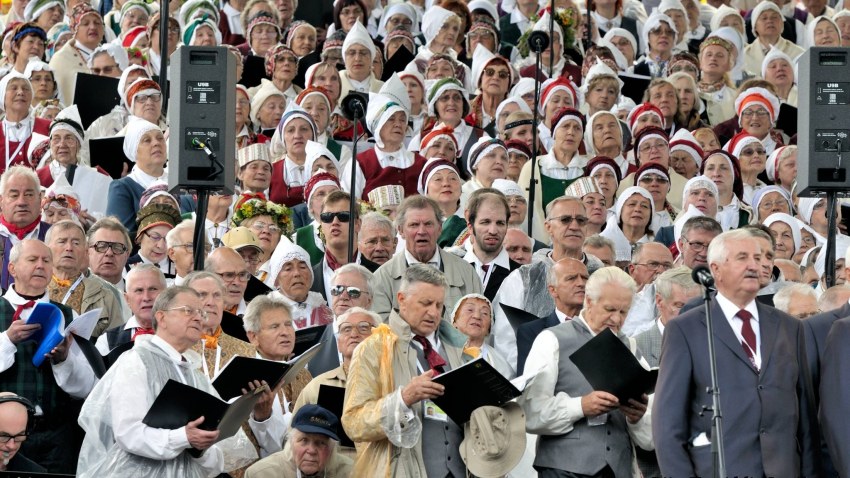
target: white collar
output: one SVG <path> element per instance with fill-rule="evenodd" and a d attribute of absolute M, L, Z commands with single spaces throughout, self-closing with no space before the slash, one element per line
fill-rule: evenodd
<path fill-rule="evenodd" d="M 621 25 L 622 18 L 619 14 L 610 19 L 604 17 L 596 11 L 591 11 L 591 14 L 593 17 L 597 26 L 601 29 L 603 29 L 607 31 L 613 28 L 619 28 Z"/>
<path fill-rule="evenodd" d="M 157 335 L 152 335 L 150 341 L 165 352 L 169 358 L 175 362 L 180 363 L 184 361 L 183 355 L 179 352 L 171 345 L 163 339 Z"/>
<path fill-rule="evenodd" d="M 524 22 L 531 22 L 520 10 L 517 5 L 512 11 L 510 15 L 510 20 L 511 24 L 520 24 Z"/>
<path fill-rule="evenodd" d="M 22 297 L 16 292 L 12 284 L 3 296 L 7 301 L 15 307 L 24 304 L 29 300 Z M 49 302 L 49 295 L 46 290 L 43 295 L 35 300 L 38 302 Z"/>
<path fill-rule="evenodd" d="M 155 177 L 148 174 L 143 171 L 136 165 L 135 165 L 128 176 L 137 183 L 145 189 L 149 188 L 151 185 L 157 181 L 168 181 L 168 176 L 167 169 L 164 168 L 163 175 L 159 177 Z"/>
<path fill-rule="evenodd" d="M 135 316 L 136 315 L 132 315 L 128 320 L 123 329 L 128 330 L 132 329 L 139 328 L 141 327 L 138 321 Z"/>
<path fill-rule="evenodd" d="M 665 325 L 660 321 L 662 320 L 658 319 L 656 321 L 656 325 L 658 329 L 660 334 L 663 336 L 665 328 Z"/>
<path fill-rule="evenodd" d="M 350 83 L 354 90 L 361 92 L 370 92 L 372 80 L 374 75 L 370 73 L 370 75 L 365 79 L 361 81 L 356 80 L 346 74 L 346 77 Z"/>
<path fill-rule="evenodd" d="M 439 353 L 440 345 L 441 347 L 441 342 L 437 336 L 436 332 L 432 332 L 432 333 L 425 337 L 431 345 L 433 349 Z M 418 349 L 423 350 L 423 346 L 419 342 L 415 340 L 411 340 L 411 344 L 414 344 Z M 414 332 L 411 330 L 412 334 Z"/>
<path fill-rule="evenodd" d="M 592 329 L 584 318 L 583 315 L 583 310 L 578 314 L 579 315 L 572 320 L 577 321 L 585 327 L 591 334 L 594 338 L 597 334 Z"/>
<path fill-rule="evenodd" d="M 243 125 L 242 129 L 238 132 L 236 136 L 237 138 L 244 137 L 250 137 L 250 131 L 247 125 L 248 124 L 244 125 Z"/>
<path fill-rule="evenodd" d="M 399 166 L 409 166 L 406 160 L 412 159 L 414 155 L 402 146 L 399 150 L 391 152 L 387 152 L 376 145 L 374 149 L 379 162 L 383 164 L 391 165 L 395 164 Z"/>
<path fill-rule="evenodd" d="M 555 311 L 556 316 L 560 324 L 561 323 L 565 323 L 572 319 L 571 318 L 567 316 L 567 315 L 556 308 Z"/>
<path fill-rule="evenodd" d="M 80 51 L 82 55 L 87 61 L 89 57 L 90 57 L 94 50 L 86 47 L 80 42 L 76 40 L 75 39 L 75 44 L 76 48 Z"/>
<path fill-rule="evenodd" d="M 492 265 L 496 265 L 509 270 L 510 268 L 510 258 L 505 248 L 503 247 L 500 252 L 489 264 Z M 470 243 L 467 247 L 467 251 L 463 258 L 467 262 L 478 265 L 479 267 L 484 264 L 473 251 L 474 246 Z"/>
<path fill-rule="evenodd" d="M 718 291 L 716 295 L 717 301 L 727 319 L 730 320 L 737 315 L 741 308 L 736 305 L 728 298 Z M 758 312 L 755 298 L 753 299 L 742 309 L 751 313 L 755 321 L 758 322 Z"/>
<path fill-rule="evenodd" d="M 426 263 L 433 266 L 437 267 L 439 269 L 441 265 L 441 258 L 438 246 L 433 256 Z M 405 248 L 404 252 L 406 260 L 408 265 L 423 263 L 418 260 Z"/>

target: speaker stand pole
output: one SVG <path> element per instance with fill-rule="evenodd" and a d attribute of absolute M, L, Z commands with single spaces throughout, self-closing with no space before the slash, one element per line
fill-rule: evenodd
<path fill-rule="evenodd" d="M 837 220 L 836 214 L 837 204 L 837 193 L 833 190 L 829 190 L 826 194 L 826 213 L 828 222 L 827 235 L 827 240 L 825 248 L 825 283 L 826 288 L 834 286 L 835 282 L 836 242 Z"/>
<path fill-rule="evenodd" d="M 705 406 L 703 412 L 708 411 L 712 411 L 711 445 L 711 449 L 713 461 L 713 478 L 726 478 L 725 455 L 723 438 L 722 417 L 720 399 L 713 328 L 713 321 L 711 311 L 711 292 L 709 288 L 703 286 L 703 295 L 706 318 L 706 322 L 710 369 L 711 387 L 706 391 L 712 395 L 712 404 L 711 409 Z"/>
<path fill-rule="evenodd" d="M 197 204 L 195 222 L 193 246 L 194 262 L 194 271 L 200 271 L 204 269 L 204 261 L 206 254 L 206 239 L 205 224 L 208 205 L 208 201 L 210 192 L 209 188 L 203 187 L 197 189 Z"/>
<path fill-rule="evenodd" d="M 160 35 L 159 42 L 160 47 L 159 84 L 162 95 L 162 113 L 165 117 L 167 113 L 168 103 L 168 62 L 168 38 L 169 0 L 160 0 L 160 14 L 159 31 Z"/>
<path fill-rule="evenodd" d="M 541 51 L 536 52 L 536 72 L 535 77 L 533 123 L 532 128 L 532 150 L 531 167 L 529 185 L 529 193 L 528 197 L 529 203 L 527 218 L 528 222 L 527 227 L 527 233 L 529 237 L 533 238 L 533 222 L 535 207 L 536 185 L 537 181 L 536 177 L 538 149 L 538 138 L 537 129 L 539 117 L 540 80 L 541 68 L 541 59 L 540 57 Z"/>
<path fill-rule="evenodd" d="M 354 130 L 353 137 L 350 182 L 350 206 L 349 211 L 350 215 L 349 224 L 348 253 L 349 251 L 349 263 L 354 263 L 356 259 L 354 239 L 355 233 L 355 212 L 357 205 L 357 197 L 355 196 L 356 184 L 356 177 L 358 134 L 358 124 L 360 120 L 357 109 L 353 113 Z"/>

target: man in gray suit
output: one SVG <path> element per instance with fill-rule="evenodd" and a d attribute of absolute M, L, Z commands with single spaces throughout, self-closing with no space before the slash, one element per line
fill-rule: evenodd
<path fill-rule="evenodd" d="M 606 328 L 610 329 L 640 358 L 639 351 L 620 330 L 636 291 L 635 281 L 619 268 L 605 267 L 592 274 L 586 284 L 584 308 L 574 319 L 542 331 L 534 341 L 526 365 L 526 371 L 539 371 L 518 401 L 526 412 L 526 432 L 539 435 L 534 466 L 541 478 L 577 478 L 581 477 L 624 478 L 632 476 L 633 445 L 651 449 L 649 416 L 645 416 L 648 398 L 644 395 L 641 402 L 632 399 L 627 403 L 620 403 L 615 395 L 602 391 L 595 391 L 569 357 L 574 352 Z"/>
<path fill-rule="evenodd" d="M 821 421 L 825 438 L 829 448 L 829 453 L 838 476 L 850 476 L 850 430 L 846 425 L 846 419 L 850 402 L 850 391 L 846 385 L 848 371 L 850 371 L 850 348 L 846 347 L 850 339 L 850 318 L 844 318 L 834 322 L 827 336 L 822 364 L 822 379 L 820 383 L 821 409 Z"/>
<path fill-rule="evenodd" d="M 755 300 L 760 288 L 759 275 L 762 248 L 747 230 L 732 230 L 717 236 L 709 245 L 708 260 L 718 292 L 710 304 L 713 320 L 718 378 L 722 410 L 727 476 L 816 476 L 817 427 L 811 395 L 811 384 L 805 372 L 806 355 L 801 321 Z M 703 407 L 711 405 L 711 396 L 704 391 L 711 385 L 705 311 L 699 306 L 671 320 L 665 328 L 653 414 L 653 435 L 662 476 L 712 476 L 713 464 L 710 442 L 712 413 L 703 413 Z"/>

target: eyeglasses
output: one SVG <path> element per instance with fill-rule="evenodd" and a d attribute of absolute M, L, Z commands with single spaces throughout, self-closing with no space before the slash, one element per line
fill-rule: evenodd
<path fill-rule="evenodd" d="M 371 52 L 365 49 L 359 50 L 361 49 L 349 49 L 344 52 L 344 56 L 347 58 L 366 57 L 371 57 Z"/>
<path fill-rule="evenodd" d="M 647 175 L 639 180 L 640 183 L 653 183 L 666 184 L 670 181 L 668 179 L 663 177 L 652 175 Z"/>
<path fill-rule="evenodd" d="M 192 243 L 185 243 L 181 244 L 176 244 L 172 247 L 177 248 L 184 248 L 188 251 L 186 252 L 192 253 L 194 250 L 194 244 Z M 204 246 L 205 253 L 209 253 L 212 249 L 208 246 Z"/>
<path fill-rule="evenodd" d="M 284 55 L 279 55 L 275 57 L 275 61 L 278 62 L 296 64 L 298 61 L 296 57 L 288 54 L 282 54 Z"/>
<path fill-rule="evenodd" d="M 585 226 L 589 220 L 586 216 L 580 216 L 564 215 L 562 216 L 549 218 L 548 221 L 559 221 L 562 225 L 566 226 L 570 225 L 574 221 L 581 227 Z"/>
<path fill-rule="evenodd" d="M 692 241 L 687 240 L 686 238 L 682 237 L 683 243 L 688 244 L 691 249 L 698 253 L 703 251 L 707 249 L 708 244 L 700 242 Z"/>
<path fill-rule="evenodd" d="M 747 148 L 743 150 L 742 149 L 741 155 L 747 156 L 758 155 L 766 155 L 766 150 L 762 148 Z"/>
<path fill-rule="evenodd" d="M 760 209 L 764 208 L 765 209 L 770 210 L 784 206 L 788 206 L 788 202 L 784 200 L 777 200 L 775 201 L 760 202 L 758 208 Z"/>
<path fill-rule="evenodd" d="M 759 118 L 763 118 L 768 116 L 770 114 L 765 110 L 760 108 L 758 109 L 749 109 L 744 111 L 741 116 L 745 118 L 751 118 L 755 115 Z"/>
<path fill-rule="evenodd" d="M 108 249 L 111 249 L 113 253 L 117 255 L 124 254 L 128 249 L 126 245 L 121 243 L 113 242 L 102 241 L 98 241 L 93 245 L 89 247 L 92 248 L 97 252 L 102 254 L 107 252 Z"/>
<path fill-rule="evenodd" d="M 278 226 L 260 221 L 257 221 L 250 226 L 251 229 L 259 233 L 265 230 L 271 233 L 279 233 L 280 229 Z"/>
<path fill-rule="evenodd" d="M 657 29 L 651 30 L 649 31 L 650 35 L 665 36 L 669 36 L 673 37 L 674 33 L 672 29 L 658 28 Z"/>
<path fill-rule="evenodd" d="M 149 232 L 145 231 L 144 234 L 156 243 L 160 242 L 165 240 L 165 236 L 163 235 L 149 233 Z"/>
<path fill-rule="evenodd" d="M 24 442 L 28 438 L 28 434 L 24 433 L 16 435 L 9 435 L 4 433 L 0 435 L 0 444 L 5 444 L 12 440 L 16 443 L 20 443 Z"/>
<path fill-rule="evenodd" d="M 654 149 L 658 151 L 668 148 L 668 144 L 663 142 L 657 142 L 653 143 L 647 143 L 641 144 L 639 148 L 639 152 L 644 153 L 648 152 Z"/>
<path fill-rule="evenodd" d="M 251 273 L 247 271 L 236 273 L 238 272 L 233 272 L 217 273 L 225 282 L 231 282 L 238 278 L 241 282 L 246 282 L 251 278 Z"/>
<path fill-rule="evenodd" d="M 207 320 L 207 312 L 201 309 L 199 309 L 189 306 L 179 306 L 164 310 L 169 311 L 180 311 L 185 319 L 193 318 L 197 316 L 201 317 L 203 320 Z"/>
<path fill-rule="evenodd" d="M 654 270 L 658 270 L 660 269 L 665 271 L 671 269 L 674 265 L 670 262 L 664 262 L 650 261 L 646 263 L 637 263 L 632 265 L 639 266 L 643 266 Z"/>
<path fill-rule="evenodd" d="M 493 32 L 485 30 L 481 31 L 477 31 L 466 34 L 469 40 L 483 40 L 489 38 L 496 38 Z"/>
<path fill-rule="evenodd" d="M 491 77 L 498 75 L 499 79 L 508 79 L 510 76 L 509 72 L 504 70 L 496 70 L 492 68 L 485 68 L 484 73 L 486 76 Z"/>
<path fill-rule="evenodd" d="M 364 291 L 357 287 L 341 285 L 335 285 L 330 291 L 332 296 L 336 297 L 340 296 L 344 293 L 347 293 L 351 299 L 357 299 L 363 294 L 368 294 L 368 292 Z"/>
<path fill-rule="evenodd" d="M 342 336 L 350 336 L 354 332 L 355 328 L 360 335 L 370 335 L 374 326 L 368 322 L 364 321 L 356 324 L 344 324 L 340 325 L 339 330 L 339 334 Z"/>
<path fill-rule="evenodd" d="M 507 199 L 509 206 L 518 205 L 527 205 L 527 200 L 522 196 L 516 195 L 512 195 L 507 198 Z"/>
<path fill-rule="evenodd" d="M 148 95 L 142 94 L 138 94 L 133 98 L 133 102 L 137 102 L 143 104 L 150 102 L 157 102 L 161 101 L 162 97 L 162 93 L 153 93 Z"/>
<path fill-rule="evenodd" d="M 329 224 L 333 222 L 336 217 L 340 222 L 344 223 L 348 223 L 351 218 L 350 211 L 342 211 L 340 212 L 326 212 L 320 213 L 320 219 L 322 223 Z"/>

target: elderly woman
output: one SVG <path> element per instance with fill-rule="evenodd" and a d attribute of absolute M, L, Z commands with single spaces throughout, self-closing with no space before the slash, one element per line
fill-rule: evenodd
<path fill-rule="evenodd" d="M 161 269 L 167 278 L 175 278 L 175 269 L 167 255 L 168 248 L 166 242 L 166 234 L 177 225 L 181 220 L 179 211 L 170 204 L 152 203 L 141 208 L 138 213 L 136 219 L 137 230 L 135 234 L 135 243 L 139 247 L 138 253 L 127 260 L 125 272 L 129 272 L 133 266 L 140 263 L 155 264 Z"/>
<path fill-rule="evenodd" d="M 642 43 L 646 48 L 643 56 L 637 60 L 633 70 L 635 74 L 656 78 L 666 76 L 666 64 L 671 58 L 678 33 L 675 24 L 671 18 L 664 14 L 656 12 L 647 19 L 642 30 L 643 34 Z"/>
<path fill-rule="evenodd" d="M 144 67 L 133 65 L 123 71 L 119 80 L 117 89 L 120 101 L 110 112 L 98 118 L 91 123 L 86 131 L 86 138 L 93 139 L 115 136 L 126 126 L 130 113 L 128 106 L 126 93 L 128 88 L 134 84 L 139 78 L 150 79 L 149 73 Z"/>
<path fill-rule="evenodd" d="M 49 138 L 50 159 L 48 163 L 36 170 L 42 187 L 49 188 L 59 176 L 64 176 L 69 166 L 74 165 L 78 168 L 83 168 L 92 172 L 96 171 L 80 163 L 80 154 L 85 142 L 77 105 L 72 105 L 61 112 L 51 124 Z"/>
<path fill-rule="evenodd" d="M 461 195 L 461 181 L 459 171 L 454 163 L 443 159 L 433 158 L 427 161 L 419 176 L 417 192 L 436 201 L 440 208 L 443 218 L 442 231 L 437 241 L 440 247 L 452 246 L 457 238 L 467 229 L 467 223 L 463 216 L 463 211 L 458 207 Z"/>
<path fill-rule="evenodd" d="M 551 131 L 554 124 L 553 121 L 555 114 L 563 108 L 574 108 L 581 103 L 581 99 L 578 95 L 576 85 L 569 81 L 563 78 L 558 78 L 545 81 L 542 83 L 538 107 L 539 112 L 542 116 L 542 124 L 545 128 L 538 128 L 540 131 L 540 140 L 546 149 L 551 149 L 553 140 Z"/>
<path fill-rule="evenodd" d="M 416 56 L 415 62 L 419 72 L 425 74 L 425 66 L 434 55 L 448 55 L 454 63 L 453 67 L 457 70 L 456 78 L 463 84 L 465 90 L 472 91 L 471 72 L 469 67 L 457 61 L 457 55 L 453 47 L 458 44 L 458 38 L 462 36 L 462 19 L 456 14 L 451 11 L 439 6 L 433 6 L 426 11 L 422 19 L 422 32 L 426 40 L 425 46 L 420 49 Z"/>
<path fill-rule="evenodd" d="M 418 16 L 415 8 L 412 4 L 404 3 L 393 3 L 387 5 L 382 12 L 381 18 L 378 25 L 376 39 L 382 41 L 386 38 L 389 33 L 395 30 L 400 29 L 406 30 L 415 36 L 419 36 L 418 21 Z"/>
<path fill-rule="evenodd" d="M 82 224 L 81 218 L 82 210 L 79 200 L 75 192 L 68 186 L 48 190 L 41 202 L 42 213 L 41 214 L 41 220 L 46 223 L 52 225 L 64 220 L 71 220 L 79 224 Z"/>
<path fill-rule="evenodd" d="M 410 72 L 404 71 L 399 73 L 399 77 L 406 87 L 411 106 L 410 117 L 412 121 L 413 131 L 421 131 L 424 124 L 428 117 L 428 105 L 425 98 L 426 89 L 424 77 L 418 71 Z"/>
<path fill-rule="evenodd" d="M 593 179 L 597 187 L 604 198 L 606 208 L 613 208 L 615 203 L 615 199 L 621 178 L 620 173 L 620 168 L 612 158 L 605 156 L 596 156 L 587 163 L 584 170 L 585 176 Z"/>
<path fill-rule="evenodd" d="M 504 137 L 506 142 L 511 140 L 520 141 L 530 150 L 533 142 L 535 125 L 532 114 L 521 111 L 517 111 L 508 116 L 504 126 Z M 537 146 L 540 148 L 540 152 L 544 152 L 541 146 Z M 519 172 L 517 170 L 517 178 Z"/>
<path fill-rule="evenodd" d="M 779 213 L 792 214 L 793 212 L 791 197 L 783 188 L 776 186 L 766 186 L 756 192 L 751 203 L 754 214 L 751 222 L 754 224 L 762 223 L 765 218 L 774 213 Z"/>
<path fill-rule="evenodd" d="M 752 211 L 743 201 L 743 184 L 740 174 L 740 168 L 737 158 L 722 149 L 706 152 L 706 158 L 701 165 L 700 174 L 709 178 L 717 186 L 719 211 L 717 218 L 724 230 L 734 229 L 750 223 Z"/>
<path fill-rule="evenodd" d="M 14 71 L 21 73 L 25 73 L 28 64 L 31 57 L 34 57 L 40 60 L 44 58 L 45 45 L 47 39 L 45 31 L 34 23 L 22 23 L 15 27 L 11 33 L 11 51 Z"/>
<path fill-rule="evenodd" d="M 508 154 L 508 165 L 506 173 L 506 178 L 514 182 L 518 181 L 520 175 L 523 167 L 529 161 L 532 154 L 531 150 L 525 141 L 517 139 L 508 139 L 505 143 Z"/>
<path fill-rule="evenodd" d="M 304 170 L 306 159 L 306 146 L 308 141 L 316 141 L 317 127 L 308 113 L 299 106 L 291 106 L 281 119 L 272 139 L 272 151 L 273 157 L 283 154 L 282 160 L 273 163 L 272 177 L 269 195 L 271 201 L 291 207 L 302 202 L 304 185 L 309 177 L 310 173 Z"/>
<path fill-rule="evenodd" d="M 238 150 L 256 143 L 266 143 L 271 139 L 264 135 L 256 133 L 251 122 L 251 103 L 249 94 L 247 88 L 241 85 L 237 85 L 236 90 L 235 124 L 236 126 L 236 145 Z"/>
<path fill-rule="evenodd" d="M 430 159 L 437 158 L 445 160 L 456 164 L 458 153 L 458 145 L 453 128 L 441 123 L 435 126 L 429 133 L 423 136 L 419 146 L 419 150 L 423 157 Z"/>
<path fill-rule="evenodd" d="M 483 129 L 491 136 L 496 136 L 496 130 L 497 110 L 501 102 L 505 100 L 512 83 L 512 70 L 510 64 L 505 58 L 495 55 L 484 47 L 480 46 L 475 51 L 473 57 L 473 73 L 472 77 L 473 85 L 481 92 L 470 102 L 471 112 L 465 119 L 468 123 Z"/>
<path fill-rule="evenodd" d="M 774 256 L 775 259 L 782 259 L 793 260 L 798 250 L 801 250 L 801 230 L 797 220 L 785 213 L 774 213 L 765 218 L 763 224 L 768 227 L 775 241 Z"/>
<path fill-rule="evenodd" d="M 808 45 L 814 47 L 838 47 L 842 46 L 841 35 L 839 27 L 833 19 L 827 16 L 819 16 L 807 24 L 807 35 Z"/>
<path fill-rule="evenodd" d="M 674 134 L 670 143 L 670 164 L 674 171 L 686 179 L 690 179 L 694 177 L 698 174 L 704 155 L 704 151 L 695 138 L 687 129 L 681 128 Z"/>
<path fill-rule="evenodd" d="M 59 97 L 66 105 L 74 102 L 74 87 L 76 79 L 76 72 L 91 73 L 87 65 L 88 58 L 101 42 L 104 34 L 104 25 L 99 13 L 92 8 L 88 3 L 84 2 L 74 6 L 70 13 L 70 27 L 75 33 L 74 40 L 67 43 L 58 51 L 54 55 L 50 61 L 50 66 L 54 72 L 59 89 Z"/>
<path fill-rule="evenodd" d="M 341 83 L 340 98 L 344 98 L 352 91 L 366 94 L 378 92 L 383 84 L 372 72 L 372 63 L 378 52 L 371 38 L 363 25 L 356 22 L 346 36 L 342 47 L 345 69 L 339 72 Z"/>
<path fill-rule="evenodd" d="M 137 206 L 144 190 L 156 181 L 167 181 L 167 173 L 165 166 L 167 159 L 166 145 L 164 135 L 158 126 L 143 119 L 137 119 L 128 124 L 126 136 L 124 138 L 123 151 L 126 157 L 135 164 L 127 176 L 112 182 L 109 187 L 106 214 L 117 217 L 130 231 L 135 230 Z"/>
<path fill-rule="evenodd" d="M 798 100 L 798 88 L 796 83 L 795 62 L 785 53 L 775 48 L 771 48 L 765 57 L 761 71 L 762 77 L 773 85 L 778 97 L 781 102 L 797 108 Z"/>
<path fill-rule="evenodd" d="M 336 169 L 341 170 L 341 165 L 347 164 L 350 160 L 352 156 L 352 150 L 347 146 L 343 145 L 329 137 L 330 116 L 333 111 L 332 102 L 327 90 L 320 87 L 309 87 L 300 93 L 295 100 L 295 103 L 306 111 L 313 120 L 317 128 L 318 133 L 316 142 L 327 148 L 333 156 L 335 160 L 339 159 Z"/>
<path fill-rule="evenodd" d="M 752 31 L 756 39 L 750 44 L 745 47 L 745 65 L 747 71 L 756 72 L 760 71 L 766 51 L 772 46 L 786 53 L 792 58 L 796 58 L 804 52 L 803 48 L 782 37 L 784 26 L 784 18 L 780 8 L 775 2 L 759 2 L 751 12 Z"/>
<path fill-rule="evenodd" d="M 276 89 L 284 94 L 289 101 L 293 101 L 301 91 L 301 88 L 292 83 L 297 73 L 298 67 L 298 58 L 295 52 L 287 46 L 279 44 L 271 48 L 265 55 L 265 70 L 267 75 Z"/>
<path fill-rule="evenodd" d="M 129 65 L 129 59 L 127 51 L 122 46 L 111 43 L 100 46 L 94 50 L 88 60 L 88 66 L 94 75 L 120 78 L 122 73 Z"/>
<path fill-rule="evenodd" d="M 341 77 L 336 65 L 337 64 L 326 62 L 312 64 L 307 70 L 305 74 L 305 84 L 306 88 L 323 88 L 331 101 L 331 105 L 336 108 L 341 97 Z"/>
<path fill-rule="evenodd" d="M 583 175 L 587 159 L 578 152 L 584 132 L 585 118 L 577 109 L 569 107 L 560 109 L 553 118 L 553 132 L 554 144 L 549 153 L 539 158 L 537 164 L 539 170 L 534 173 L 538 181 L 535 185 L 534 221 L 532 228 L 533 237 L 547 244 L 549 238 L 544 227 L 545 217 L 544 212 L 548 204 L 554 199 L 563 195 L 563 191 L 570 183 Z M 531 161 L 523 167 L 518 183 L 524 191 L 531 187 Z"/>
<path fill-rule="evenodd" d="M 707 176 L 697 176 L 688 180 L 684 188 L 682 214 L 679 215 L 672 226 L 662 227 L 656 232 L 655 241 L 670 247 L 676 244 L 685 222 L 692 217 L 702 215 L 716 219 L 718 211 L 718 199 L 719 193 L 716 185 Z"/>
<path fill-rule="evenodd" d="M 648 191 L 652 195 L 654 213 L 652 221 L 652 227 L 653 231 L 657 231 L 662 227 L 668 226 L 672 225 L 677 216 L 678 212 L 667 200 L 667 196 L 670 191 L 670 175 L 668 169 L 660 164 L 656 163 L 644 163 L 637 171 L 634 176 L 634 186 L 639 186 Z"/>
<path fill-rule="evenodd" d="M 704 126 L 703 115 L 705 111 L 705 107 L 702 101 L 698 95 L 698 87 L 696 81 L 690 74 L 683 72 L 679 72 L 671 75 L 668 80 L 676 90 L 679 105 L 677 117 L 679 118 L 681 129 L 688 131 L 692 131 Z"/>
<path fill-rule="evenodd" d="M 49 134 L 50 121 L 40 118 L 34 118 L 31 113 L 31 105 L 33 92 L 30 82 L 22 74 L 12 71 L 0 80 L 0 110 L 5 111 L 0 132 L 0 156 L 5 159 L 0 166 L 0 171 L 5 171 L 7 167 L 19 164 L 33 167 L 28 158 L 28 152 L 32 141 L 40 141 L 39 137 L 43 138 Z M 21 125 L 13 131 L 8 130 L 13 125 Z"/>
<path fill-rule="evenodd" d="M 588 125 L 584 132 L 584 144 L 587 150 L 588 156 L 603 156 L 612 159 L 616 166 L 618 178 L 622 178 L 635 171 L 638 167 L 624 156 L 623 131 L 620 120 L 611 112 L 599 111 L 589 118 Z M 608 205 L 613 207 L 613 201 Z"/>
<path fill-rule="evenodd" d="M 367 19 L 369 11 L 365 3 L 360 0 L 342 0 L 334 4 L 333 13 L 334 25 L 334 29 L 350 34 L 353 29 L 355 24 L 359 23 L 364 26 L 367 24 Z"/>
<path fill-rule="evenodd" d="M 491 301 L 481 294 L 468 294 L 461 298 L 456 304 L 452 313 L 452 325 L 468 338 L 463 348 L 464 358 L 471 360 L 482 357 L 508 379 L 515 377 L 513 369 L 503 357 L 492 347 L 486 343 L 487 339 L 491 334 L 494 317 Z"/>
<path fill-rule="evenodd" d="M 248 20 L 246 31 L 246 42 L 237 47 L 244 58 L 250 55 L 263 57 L 276 45 L 281 41 L 282 37 L 277 21 L 276 16 L 265 11 L 261 10 Z"/>
<path fill-rule="evenodd" d="M 261 134 L 267 137 L 272 138 L 275 133 L 275 129 L 280 122 L 287 105 L 287 98 L 283 92 L 277 89 L 271 81 L 264 80 L 251 101 L 251 109 L 250 118 L 257 134 Z"/>
<path fill-rule="evenodd" d="M 738 158 L 741 169 L 741 177 L 744 187 L 743 201 L 752 205 L 752 198 L 756 191 L 766 186 L 757 176 L 764 172 L 766 166 L 767 154 L 763 145 L 756 137 L 748 134 L 744 131 L 740 131 L 731 141 L 727 148 L 732 155 Z"/>
<path fill-rule="evenodd" d="M 316 50 L 317 42 L 317 32 L 315 27 L 308 22 L 300 21 L 295 21 L 290 26 L 286 36 L 286 46 L 293 50 L 298 57 L 300 59 L 312 53 Z"/>
<path fill-rule="evenodd" d="M 312 174 L 304 189 L 304 199 L 308 216 L 312 221 L 308 224 L 302 226 L 297 229 L 293 238 L 294 242 L 307 251 L 310 257 L 312 266 L 321 263 L 324 256 L 324 243 L 320 236 L 320 227 L 319 218 L 324 198 L 330 193 L 341 189 L 337 176 L 321 170 L 316 173 Z M 301 205 L 293 209 L 297 210 Z"/>
<path fill-rule="evenodd" d="M 650 242 L 654 240 L 653 230 L 651 228 L 654 212 L 653 199 L 650 193 L 640 186 L 634 186 L 626 189 L 619 197 L 614 209 L 614 214 L 609 217 L 605 228 L 600 235 L 614 241 L 617 266 L 630 262 L 635 244 Z"/>
<path fill-rule="evenodd" d="M 734 104 L 735 94 L 730 77 L 731 72 L 739 56 L 733 43 L 722 36 L 724 32 L 715 32 L 700 44 L 700 50 L 699 54 L 700 66 L 699 96 L 705 103 L 707 117 L 710 124 L 717 125 L 735 116 Z M 740 38 L 737 32 L 727 27 L 725 33 L 733 38 Z"/>
<path fill-rule="evenodd" d="M 471 179 L 463 185 L 461 201 L 464 205 L 471 194 L 475 191 L 482 188 L 491 188 L 495 179 L 505 179 L 508 160 L 507 150 L 503 142 L 498 139 L 483 137 L 473 146 L 467 166 Z"/>
<path fill-rule="evenodd" d="M 140 119 L 156 124 L 164 131 L 167 127 L 161 109 L 163 97 L 158 83 L 148 78 L 139 78 L 126 88 L 126 101 L 128 108 L 130 114 L 127 119 L 127 123 Z M 126 132 L 127 127 L 126 124 L 122 131 Z"/>
<path fill-rule="evenodd" d="M 500 103 L 496 111 L 496 115 L 495 119 L 496 123 L 496 132 L 506 141 L 510 139 L 506 137 L 506 125 L 512 122 L 507 119 L 515 113 L 519 113 L 532 114 L 532 111 L 521 97 L 513 96 L 515 97 L 509 97 Z"/>
<path fill-rule="evenodd" d="M 589 70 L 587 74 L 584 78 L 584 83 L 582 89 L 584 93 L 586 108 L 586 115 L 589 117 L 601 111 L 609 111 L 617 102 L 622 85 L 622 80 L 619 79 L 616 72 L 597 58 L 597 62 Z"/>
<path fill-rule="evenodd" d="M 243 194 L 234 205 L 234 213 L 232 219 L 233 227 L 243 226 L 251 229 L 259 241 L 263 252 L 261 259 L 261 265 L 258 269 L 257 277 L 268 285 L 273 286 L 274 277 L 269 278 L 270 266 L 269 260 L 281 241 L 282 236 L 289 236 L 292 232 L 292 221 L 289 210 L 285 207 L 263 199 Z M 289 243 L 288 239 L 282 241 Z"/>
<path fill-rule="evenodd" d="M 649 103 L 657 107 L 663 113 L 664 124 L 663 128 L 670 136 L 676 130 L 681 127 L 681 119 L 679 115 L 679 101 L 677 91 L 675 86 L 667 80 L 662 78 L 657 78 L 652 80 L 644 94 L 643 99 L 645 103 Z"/>
<path fill-rule="evenodd" d="M 221 34 L 216 24 L 209 18 L 200 17 L 193 20 L 183 28 L 182 39 L 184 45 L 191 46 L 210 46 L 214 47 L 220 45 L 221 41 Z"/>
<path fill-rule="evenodd" d="M 767 154 L 771 154 L 778 146 L 782 146 L 787 138 L 773 129 L 779 114 L 780 103 L 777 97 L 771 92 L 763 88 L 753 87 L 745 90 L 739 94 L 735 101 L 735 107 L 738 117 L 738 124 L 744 132 L 755 137 L 761 141 Z"/>
<path fill-rule="evenodd" d="M 281 299 L 292 307 L 293 313 L 292 319 L 296 330 L 314 326 L 331 324 L 333 320 L 333 313 L 327 305 L 321 294 L 310 290 L 313 283 L 313 272 L 308 254 L 303 248 L 285 239 L 275 251 L 270 260 L 269 276 L 264 282 L 275 289 L 271 296 Z"/>

